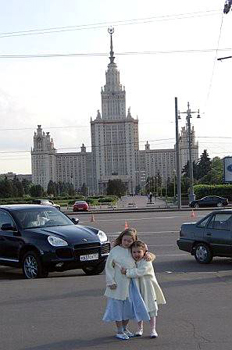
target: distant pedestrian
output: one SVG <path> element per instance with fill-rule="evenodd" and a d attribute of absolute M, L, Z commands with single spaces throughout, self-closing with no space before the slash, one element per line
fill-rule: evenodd
<path fill-rule="evenodd" d="M 151 204 L 152 202 L 152 198 L 153 196 L 151 191 L 149 194 L 149 200 Z"/>

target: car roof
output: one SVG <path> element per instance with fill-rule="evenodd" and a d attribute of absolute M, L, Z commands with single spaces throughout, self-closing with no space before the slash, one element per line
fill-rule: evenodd
<path fill-rule="evenodd" d="M 210 213 L 208 214 L 219 213 L 223 213 L 232 214 L 232 209 L 222 209 L 220 210 L 219 208 L 218 210 L 214 210 Z"/>
<path fill-rule="evenodd" d="M 47 208 L 49 207 L 44 205 L 44 206 L 36 204 L 13 204 L 9 205 L 0 205 L 0 209 L 5 209 L 10 211 L 19 210 L 26 210 L 32 208 L 36 208 L 41 210 L 42 207 Z"/>
<path fill-rule="evenodd" d="M 33 199 L 36 201 L 50 201 L 50 199 Z"/>

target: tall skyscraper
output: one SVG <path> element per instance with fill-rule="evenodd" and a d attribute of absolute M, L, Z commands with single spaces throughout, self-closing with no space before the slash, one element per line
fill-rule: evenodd
<path fill-rule="evenodd" d="M 91 133 L 93 161 L 93 167 L 95 171 L 94 178 L 95 192 L 103 192 L 107 185 L 108 181 L 119 178 L 126 184 L 130 192 L 134 192 L 136 184 L 136 169 L 137 167 L 135 154 L 138 153 L 139 148 L 138 127 L 138 120 L 133 118 L 129 108 L 126 115 L 126 93 L 125 89 L 120 82 L 120 73 L 115 62 L 113 47 L 113 28 L 109 28 L 110 40 L 110 61 L 106 73 L 106 83 L 101 91 L 102 114 L 98 111 L 96 119 L 91 121 Z"/>

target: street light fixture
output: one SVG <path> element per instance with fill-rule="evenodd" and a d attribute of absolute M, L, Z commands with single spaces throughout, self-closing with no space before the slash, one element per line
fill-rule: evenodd
<path fill-rule="evenodd" d="M 179 112 L 179 116 L 181 114 L 186 114 L 187 128 L 188 136 L 188 140 L 189 158 L 189 163 L 190 181 L 190 185 L 189 202 L 195 200 L 195 197 L 193 185 L 193 171 L 192 152 L 191 131 L 191 123 L 190 118 L 192 118 L 192 116 L 190 115 L 197 113 L 197 118 L 200 118 L 200 113 L 199 109 L 196 111 L 191 111 L 189 102 L 188 101 L 187 107 L 187 111 L 181 112 Z"/>

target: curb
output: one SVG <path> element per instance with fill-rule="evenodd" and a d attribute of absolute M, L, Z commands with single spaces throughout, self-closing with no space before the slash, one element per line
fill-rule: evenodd
<path fill-rule="evenodd" d="M 132 208 L 112 209 L 93 209 L 86 212 L 75 212 L 66 210 L 61 212 L 67 215 L 75 215 L 82 214 L 86 215 L 91 214 L 89 215 L 96 214 L 102 214 L 123 213 L 128 213 L 149 212 L 184 212 L 186 211 L 191 212 L 194 208 L 186 207 L 182 207 L 181 209 L 175 208 Z M 201 208 L 195 209 L 194 210 L 195 212 L 206 211 L 215 210 L 232 209 L 232 207 L 225 207 L 223 208 Z"/>

